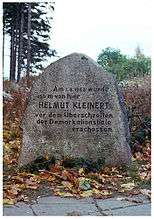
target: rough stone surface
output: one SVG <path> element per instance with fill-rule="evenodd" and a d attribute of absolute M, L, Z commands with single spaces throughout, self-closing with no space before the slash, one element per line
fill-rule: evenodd
<path fill-rule="evenodd" d="M 137 195 L 133 197 L 119 197 L 106 199 L 103 201 L 98 199 L 98 201 L 96 198 L 97 205 L 104 211 L 109 209 L 113 209 L 122 208 L 138 205 L 145 204 L 151 203 L 150 202 L 145 196 L 141 195 Z"/>
<path fill-rule="evenodd" d="M 116 216 L 120 216 L 118 215 L 123 216 L 151 216 L 151 204 L 146 204 L 144 205 L 141 206 L 143 207 L 139 206 L 131 206 L 126 208 L 122 208 L 111 210 L 108 215 Z"/>
<path fill-rule="evenodd" d="M 83 204 L 79 203 L 77 204 L 72 202 L 72 204 L 62 204 L 62 203 L 57 205 L 53 204 L 52 205 L 48 204 L 42 204 L 32 205 L 32 208 L 36 215 L 42 215 L 40 216 L 50 215 L 57 216 L 55 215 L 62 216 L 67 216 L 67 215 L 75 213 L 75 212 L 81 215 L 92 215 L 90 214 L 96 215 L 100 215 L 98 211 L 98 210 L 94 204 L 82 203 Z"/>
<path fill-rule="evenodd" d="M 37 199 L 37 202 L 40 204 L 62 204 L 60 203 L 67 204 L 71 204 L 73 202 L 74 204 L 85 203 L 92 203 L 94 202 L 92 198 L 91 197 L 89 198 L 78 199 L 74 198 L 64 198 L 53 196 L 49 196 L 47 197 L 41 197 Z"/>
<path fill-rule="evenodd" d="M 19 207 L 13 206 L 9 207 L 5 206 L 3 209 L 3 215 L 6 216 L 34 216 L 32 209 L 27 205 L 23 207 Z"/>
<path fill-rule="evenodd" d="M 3 216 L 18 216 L 16 215 L 27 216 L 33 215 L 38 216 L 45 215 L 52 216 L 50 215 L 61 216 L 80 216 L 84 215 L 103 216 L 114 216 L 112 215 L 121 216 L 151 216 L 151 204 L 149 199 L 145 196 L 140 194 L 140 195 L 131 196 L 127 197 L 123 196 L 106 199 L 101 199 L 85 198 L 81 199 L 69 198 L 62 198 L 53 196 L 43 197 L 38 198 L 38 203 L 33 204 L 29 204 L 21 202 L 17 203 L 12 206 L 4 205 L 3 212 Z M 133 201 L 138 201 L 138 203 Z M 130 200 L 126 201 L 125 199 Z"/>
<path fill-rule="evenodd" d="M 127 120 L 122 96 L 114 78 L 112 75 L 102 70 L 102 68 L 86 55 L 74 53 L 59 60 L 49 65 L 39 77 L 32 87 L 28 102 L 22 122 L 23 136 L 22 146 L 19 159 L 19 166 L 20 166 L 30 163 L 38 157 L 43 156 L 47 154 L 59 159 L 67 157 L 82 158 L 94 161 L 100 159 L 104 160 L 106 165 L 117 165 L 128 164 L 130 163 L 131 155 L 129 145 L 129 133 Z"/>

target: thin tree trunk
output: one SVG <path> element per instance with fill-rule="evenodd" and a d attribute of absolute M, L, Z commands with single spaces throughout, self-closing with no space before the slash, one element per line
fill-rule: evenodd
<path fill-rule="evenodd" d="M 19 42 L 18 57 L 18 63 L 17 78 L 17 82 L 19 82 L 21 74 L 21 70 L 22 58 L 23 42 L 23 31 L 24 19 L 23 6 L 21 3 L 21 14 L 20 25 L 19 38 Z"/>
<path fill-rule="evenodd" d="M 13 59 L 12 72 L 14 82 L 15 80 L 16 76 L 15 78 L 16 74 L 16 63 L 17 49 L 17 34 L 18 36 L 17 24 L 16 26 L 15 34 L 14 41 L 14 46 L 13 55 Z"/>
<path fill-rule="evenodd" d="M 2 66 L 3 78 L 4 76 L 4 49 L 5 39 L 4 28 L 4 24 L 3 26 L 3 44 L 2 51 L 3 49 L 2 54 Z"/>
<path fill-rule="evenodd" d="M 19 12 L 20 8 L 18 5 L 17 12 L 17 16 L 15 22 L 15 31 L 14 44 L 13 59 L 13 65 L 12 69 L 13 67 L 13 72 L 12 72 L 14 80 L 15 82 L 16 76 L 16 72 L 17 58 L 17 47 L 19 43 L 18 41 L 19 31 Z"/>
<path fill-rule="evenodd" d="M 14 42 L 15 34 L 14 30 L 15 32 L 14 21 L 12 24 L 11 36 L 10 51 L 10 81 L 14 81 L 15 80 L 13 72 L 13 62 L 14 48 Z"/>
<path fill-rule="evenodd" d="M 28 6 L 28 29 L 27 34 L 28 38 L 27 53 L 27 75 L 26 73 L 27 77 L 28 78 L 29 78 L 30 72 L 31 57 L 31 40 L 30 42 L 31 34 L 31 3 L 29 3 Z"/>
<path fill-rule="evenodd" d="M 3 44 L 2 51 L 3 49 L 2 54 L 2 65 L 3 71 L 2 69 L 3 75 L 4 78 L 4 53 L 5 39 L 5 20 L 4 11 L 3 14 Z"/>
<path fill-rule="evenodd" d="M 18 26 L 19 14 L 17 10 L 17 16 L 15 20 L 13 22 L 12 27 L 11 42 L 11 47 L 10 62 L 10 79 L 11 81 L 15 81 L 16 75 L 16 58 L 17 54 L 18 34 Z"/>

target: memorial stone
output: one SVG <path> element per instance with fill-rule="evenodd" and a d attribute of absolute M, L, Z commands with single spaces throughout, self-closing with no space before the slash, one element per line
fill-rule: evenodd
<path fill-rule="evenodd" d="M 103 158 L 105 165 L 116 166 L 130 164 L 131 156 L 129 144 L 129 132 L 127 118 L 122 95 L 112 74 L 104 71 L 99 65 L 86 55 L 82 54 L 74 53 L 63 58 L 49 65 L 33 84 L 22 121 L 21 125 L 23 133 L 22 145 L 19 158 L 19 167 L 30 163 L 39 157 L 46 154 L 50 157 L 55 157 L 56 159 L 75 158 L 81 158 L 96 161 Z"/>

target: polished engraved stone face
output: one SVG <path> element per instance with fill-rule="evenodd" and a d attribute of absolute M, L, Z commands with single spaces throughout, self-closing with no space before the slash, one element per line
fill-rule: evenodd
<path fill-rule="evenodd" d="M 129 145 L 129 129 L 122 96 L 112 75 L 102 70 L 102 68 L 90 58 L 83 54 L 74 53 L 59 60 L 49 65 L 39 77 L 32 87 L 21 126 L 23 130 L 23 134 L 22 145 L 19 158 L 19 165 L 21 166 L 32 162 L 38 157 L 46 155 L 53 156 L 58 159 L 62 159 L 66 157 L 75 158 L 80 157 L 94 161 L 100 159 L 104 160 L 106 165 L 129 165 L 131 157 Z"/>

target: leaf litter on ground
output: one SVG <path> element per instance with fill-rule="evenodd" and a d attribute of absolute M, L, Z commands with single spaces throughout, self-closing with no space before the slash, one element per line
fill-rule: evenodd
<path fill-rule="evenodd" d="M 24 191 L 32 190 L 37 192 L 43 182 L 47 182 L 51 190 L 51 194 L 63 197 L 73 197 L 80 198 L 92 196 L 98 198 L 106 198 L 110 197 L 116 193 L 124 194 L 125 196 L 138 194 L 142 194 L 146 196 L 150 199 L 151 193 L 149 189 L 139 188 L 139 182 L 147 183 L 151 181 L 151 146 L 150 142 L 146 140 L 144 145 L 139 146 L 143 148 L 142 152 L 134 152 L 132 159 L 132 164 L 138 165 L 135 170 L 112 167 L 103 167 L 99 170 L 95 171 L 91 170 L 87 172 L 83 165 L 78 168 L 67 168 L 63 165 L 63 161 L 58 161 L 47 170 L 37 170 L 35 174 L 31 172 L 18 171 L 17 164 L 21 142 L 22 133 L 19 124 L 24 107 L 14 107 L 13 104 L 8 102 L 6 107 L 8 109 L 4 116 L 3 130 L 4 152 L 4 173 L 3 177 L 4 183 L 4 203 L 10 205 L 22 200 L 26 202 L 29 200 Z M 47 155 L 45 155 L 45 159 L 49 159 Z M 144 162 L 145 162 L 141 164 L 138 162 Z"/>

